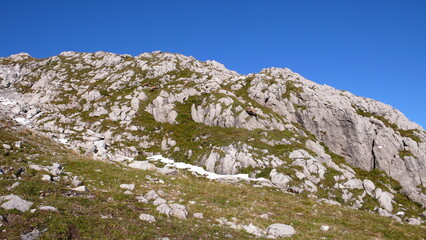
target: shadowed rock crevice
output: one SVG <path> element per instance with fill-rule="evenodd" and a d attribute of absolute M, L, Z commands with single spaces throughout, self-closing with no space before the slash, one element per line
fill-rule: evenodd
<path fill-rule="evenodd" d="M 374 151 L 375 145 L 375 140 L 373 140 L 371 150 L 372 148 L 371 152 L 372 150 L 372 170 L 378 169 L 377 168 L 377 163 L 375 153 L 375 149 Z"/>

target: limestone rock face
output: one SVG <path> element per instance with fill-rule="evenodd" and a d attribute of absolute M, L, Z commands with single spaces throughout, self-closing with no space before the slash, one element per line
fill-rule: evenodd
<path fill-rule="evenodd" d="M 264 69 L 260 74 L 254 74 L 248 92 L 250 97 L 266 107 L 270 108 L 288 119 L 299 123 L 308 131 L 316 136 L 316 138 L 323 142 L 334 152 L 343 156 L 352 165 L 367 170 L 380 169 L 400 183 L 411 198 L 426 204 L 426 198 L 424 194 L 418 193 L 414 186 L 420 186 L 425 187 L 426 171 L 426 134 L 422 127 L 408 120 L 402 113 L 388 105 L 370 99 L 359 97 L 345 91 L 340 91 L 325 85 L 320 85 L 305 79 L 299 75 L 292 72 L 288 69 L 272 69 Z M 274 84 L 265 84 L 273 78 Z M 402 156 L 401 152 L 407 153 L 408 156 Z"/>
<path fill-rule="evenodd" d="M 270 174 L 272 183 L 273 183 L 281 188 L 287 188 L 288 183 L 292 180 L 290 176 L 280 173 L 276 173 L 278 172 L 274 169 L 273 169 Z"/>
<path fill-rule="evenodd" d="M 402 113 L 388 105 L 310 81 L 288 69 L 269 68 L 255 74 L 242 75 L 227 69 L 221 64 L 214 61 L 201 62 L 193 58 L 177 54 L 157 52 L 141 54 L 135 57 L 104 52 L 82 53 L 68 51 L 47 59 L 35 59 L 23 53 L 0 59 L 0 114 L 36 131 L 40 131 L 72 149 L 99 159 L 122 162 L 138 157 L 142 158 L 159 154 L 204 166 L 206 170 L 222 174 L 248 173 L 251 177 L 262 176 L 267 178 L 268 184 L 297 193 L 306 190 L 313 194 L 323 190 L 336 189 L 353 208 L 361 206 L 365 196 L 361 195 L 355 200 L 354 192 L 364 191 L 369 197 L 373 196 L 382 209 L 389 211 L 395 198 L 388 194 L 395 194 L 389 185 L 386 189 L 375 180 L 357 176 L 357 172 L 346 164 L 369 171 L 382 172 L 397 181 L 402 187 L 400 191 L 413 200 L 426 206 L 426 132 L 418 125 L 408 120 Z M 140 161 L 130 161 L 128 166 L 142 169 L 157 170 L 151 163 Z M 333 181 L 332 187 L 323 185 L 325 180 Z M 376 186 L 382 187 L 382 194 L 378 193 Z M 336 155 L 344 157 L 336 162 Z"/>
<path fill-rule="evenodd" d="M 162 123 L 168 123 L 172 124 L 176 123 L 177 112 L 174 110 L 174 106 L 173 102 L 169 100 L 170 95 L 166 92 L 162 91 L 158 97 L 147 107 L 146 111 L 152 114 L 155 120 Z"/>
<path fill-rule="evenodd" d="M 221 174 L 238 174 L 239 170 L 250 166 L 254 167 L 257 166 L 257 162 L 253 158 L 252 154 L 248 152 L 246 146 L 239 147 L 232 145 L 228 146 L 220 147 L 219 151 L 215 151 L 214 150 L 207 156 L 202 160 L 202 164 L 205 165 L 208 171 L 215 172 Z M 220 152 L 224 153 L 224 156 L 223 156 L 217 152 Z"/>
<path fill-rule="evenodd" d="M 201 105 L 199 106 L 192 105 L 191 110 L 192 119 L 196 122 L 205 124 L 211 126 L 230 127 L 245 128 L 250 130 L 257 129 L 274 129 L 283 130 L 285 129 L 284 125 L 281 121 L 274 118 L 271 118 L 265 114 L 264 114 L 258 109 L 255 116 L 253 110 L 245 110 L 240 107 L 233 109 L 231 105 L 229 105 L 233 103 L 231 99 L 225 98 L 221 98 L 219 103 L 214 104 L 210 104 L 206 106 Z M 265 117 L 265 119 L 259 118 L 259 116 Z"/>

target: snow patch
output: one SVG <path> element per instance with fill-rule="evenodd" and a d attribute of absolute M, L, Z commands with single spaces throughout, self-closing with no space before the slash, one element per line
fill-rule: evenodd
<path fill-rule="evenodd" d="M 194 172 L 198 174 L 206 177 L 206 178 L 214 180 L 215 179 L 225 178 L 232 179 L 241 179 L 253 181 L 260 181 L 267 180 L 264 178 L 251 178 L 246 174 L 224 175 L 222 175 L 207 171 L 201 167 L 186 163 L 180 162 L 175 162 L 174 160 L 162 157 L 161 155 L 155 155 L 147 158 L 150 160 L 157 161 L 167 164 L 165 165 L 169 167 L 174 167 L 180 169 L 185 169 L 191 172 Z"/>
<path fill-rule="evenodd" d="M 405 212 L 401 211 L 400 211 L 396 213 L 397 216 L 401 216 L 405 214 Z"/>
<path fill-rule="evenodd" d="M 61 138 L 57 140 L 62 144 L 67 144 L 68 142 L 68 140 L 64 138 Z"/>
<path fill-rule="evenodd" d="M 4 106 L 11 105 L 15 105 L 16 103 L 15 101 L 7 99 L 8 98 L 0 97 L 0 103 L 4 105 Z"/>
<path fill-rule="evenodd" d="M 30 123 L 30 121 L 28 119 L 24 118 L 15 118 L 14 120 L 19 123 L 23 125 L 26 125 Z"/>

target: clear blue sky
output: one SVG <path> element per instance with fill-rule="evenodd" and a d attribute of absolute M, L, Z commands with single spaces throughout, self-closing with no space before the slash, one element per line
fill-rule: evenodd
<path fill-rule="evenodd" d="M 37 59 L 52 56 L 67 50 L 84 52 L 105 51 L 135 55 L 144 52 L 159 50 L 193 56 L 202 61 L 213 59 L 222 63 L 228 68 L 243 74 L 257 72 L 266 67 L 287 67 L 313 81 L 384 102 L 400 110 L 410 119 L 426 128 L 426 0 L 262 0 L 213 0 L 191 0 L 113 1 L 75 0 L 71 1 L 51 0 L 1 0 L 0 5 L 0 57 L 26 51 Z"/>

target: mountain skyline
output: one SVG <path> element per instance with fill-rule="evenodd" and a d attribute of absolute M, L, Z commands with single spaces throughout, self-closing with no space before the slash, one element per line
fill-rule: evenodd
<path fill-rule="evenodd" d="M 113 1 L 93 1 L 89 3 L 81 1 L 66 2 L 44 1 L 35 2 L 29 1 L 11 2 L 3 1 L 0 7 L 5 10 L 0 22 L 5 37 L 0 39 L 0 56 L 4 57 L 21 52 L 28 52 L 32 57 L 41 58 L 53 56 L 63 51 L 89 52 L 102 51 L 136 55 L 157 50 L 194 56 L 198 60 L 215 60 L 223 64 L 229 69 L 245 74 L 258 72 L 264 68 L 274 67 L 289 68 L 311 80 L 389 104 L 401 111 L 411 120 L 426 127 L 426 114 L 422 110 L 426 102 L 423 94 L 426 89 L 426 43 L 425 18 L 426 3 L 422 1 L 368 1 L 355 2 L 327 1 L 319 3 L 314 1 L 293 2 L 289 1 L 258 3 L 254 1 L 220 1 L 210 2 L 188 1 L 181 2 L 167 1 L 150 2 L 146 1 L 128 1 L 118 4 Z"/>

